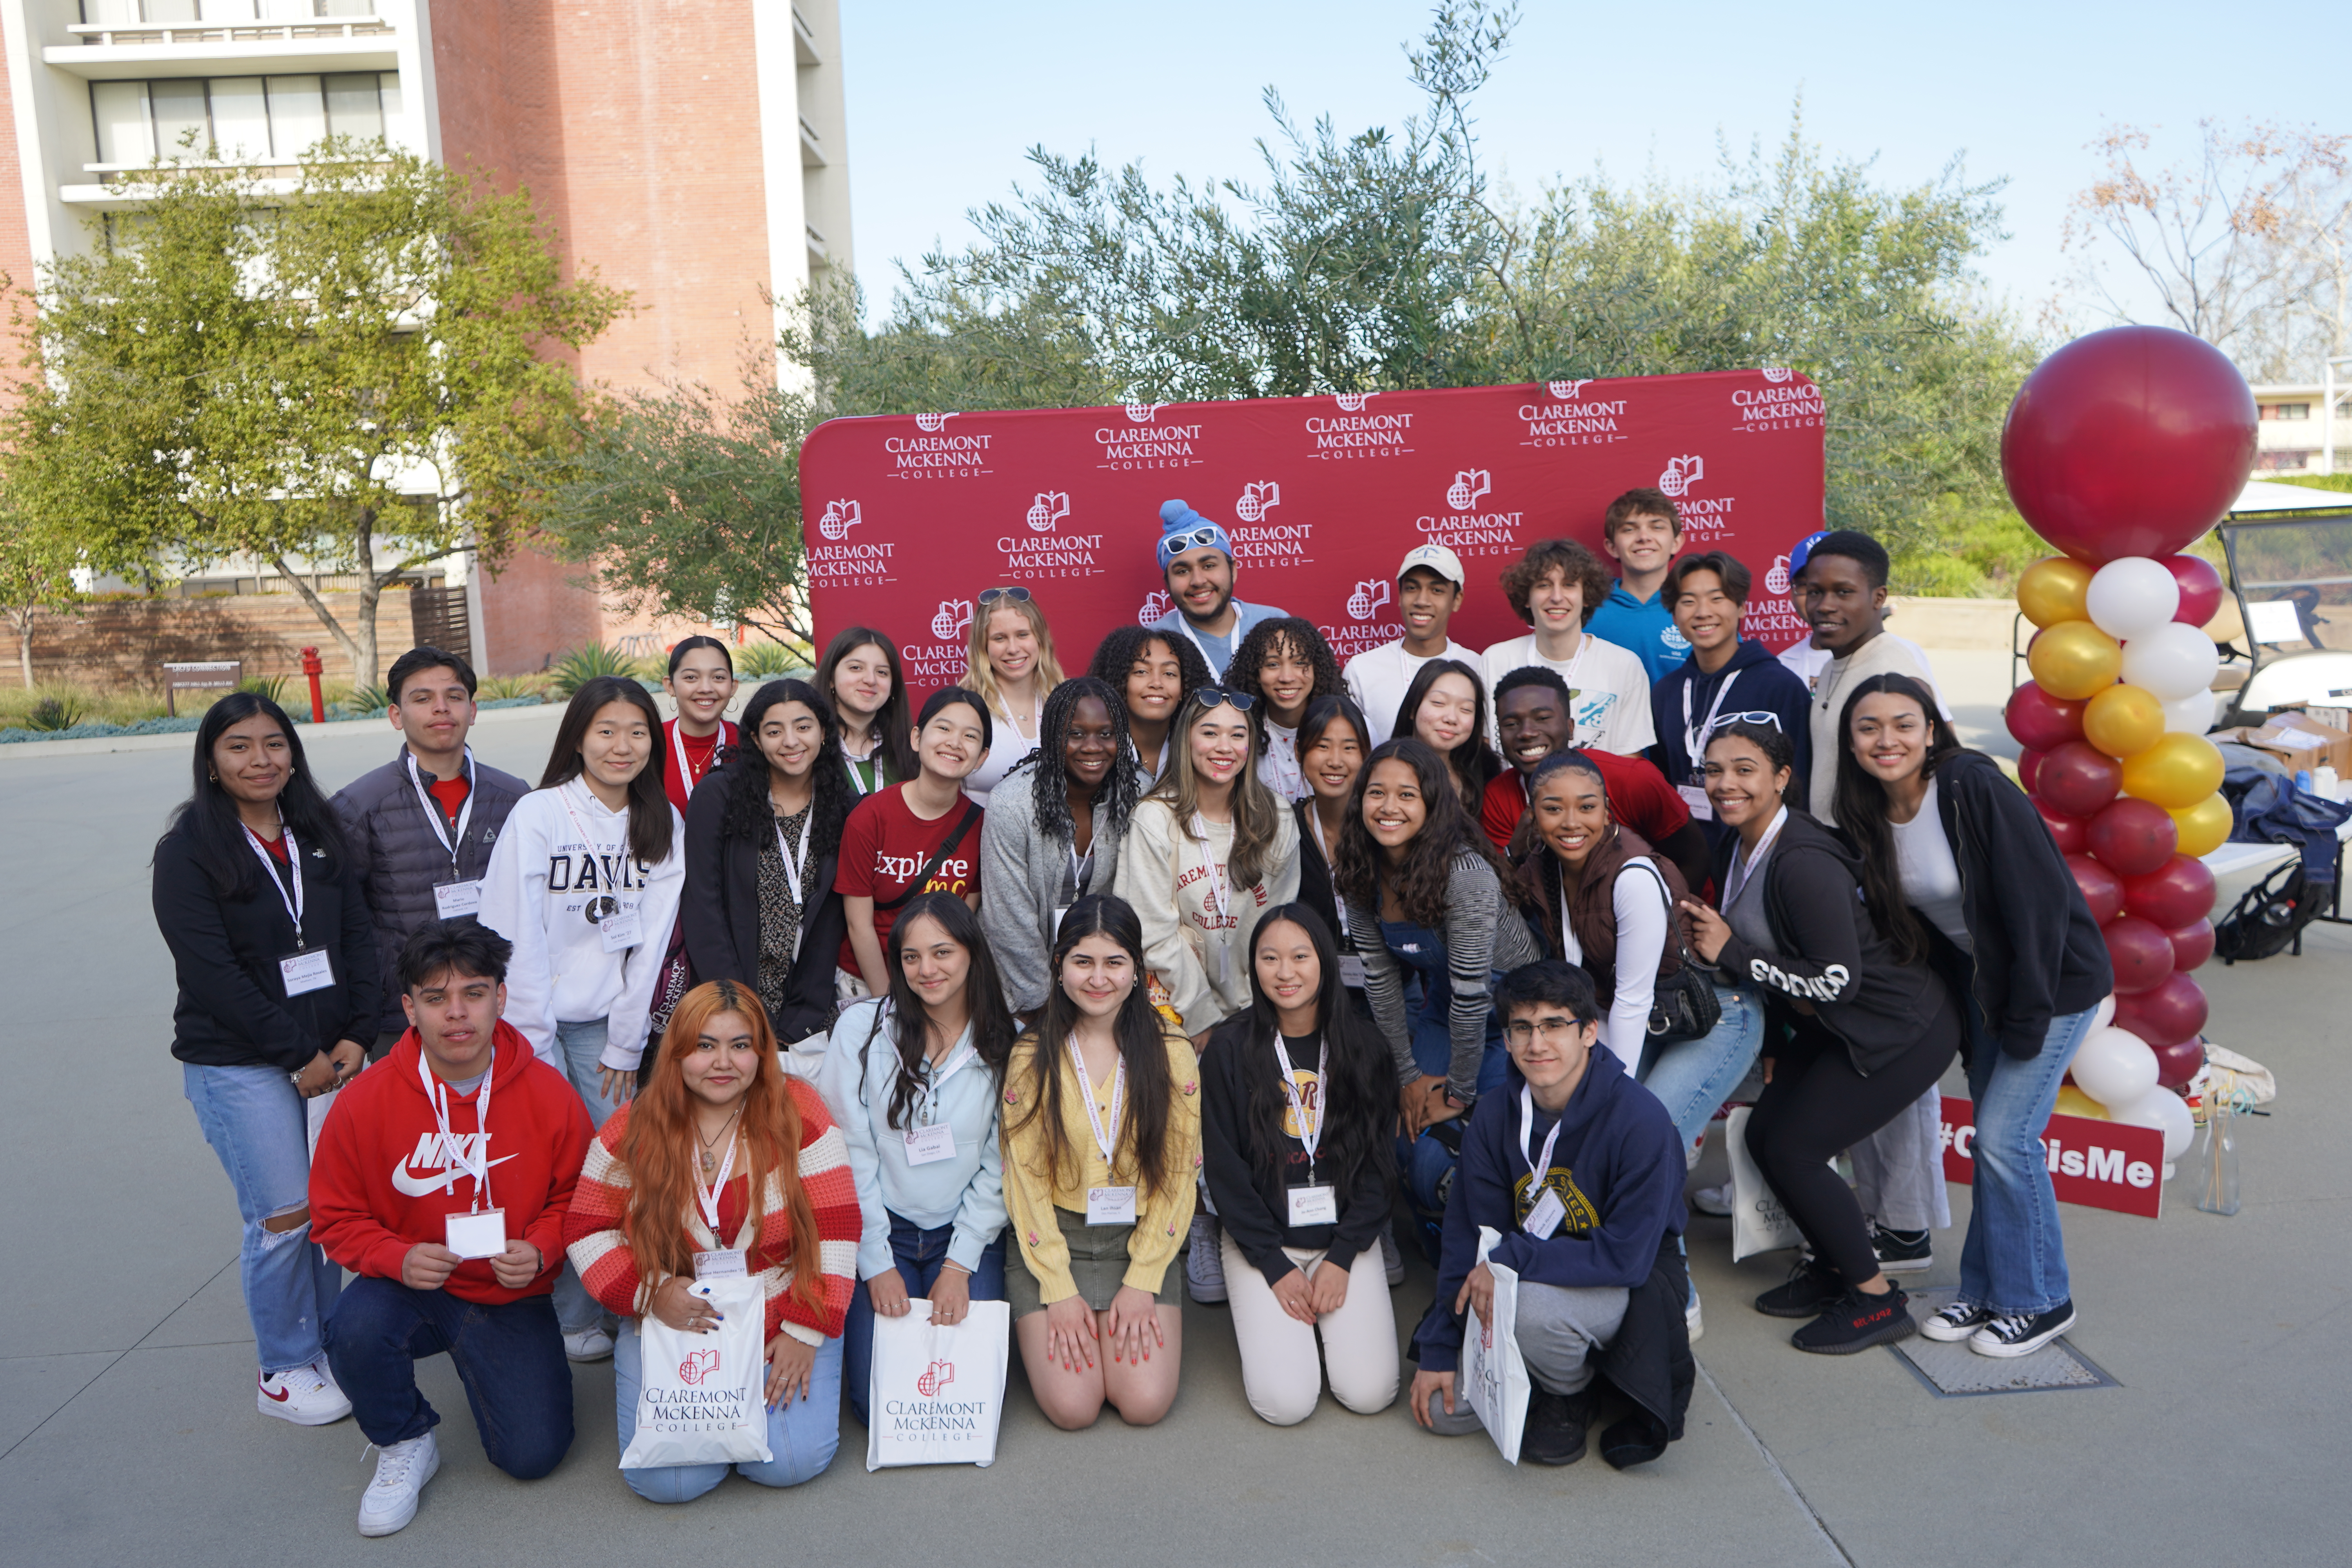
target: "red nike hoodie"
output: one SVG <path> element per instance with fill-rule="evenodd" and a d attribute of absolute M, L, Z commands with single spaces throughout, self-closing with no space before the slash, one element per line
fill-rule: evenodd
<path fill-rule="evenodd" d="M 341 1090 L 328 1115 L 312 1160 L 310 1191 L 313 1237 L 332 1260 L 356 1273 L 398 1280 L 404 1256 L 419 1241 L 446 1246 L 446 1215 L 472 1209 L 474 1183 L 443 1152 L 435 1111 L 419 1075 L 422 1044 L 412 1026 L 385 1057 Z M 549 1292 L 564 1259 L 564 1221 L 593 1130 L 579 1096 L 562 1075 L 538 1059 L 523 1034 L 501 1020 L 495 1027 L 488 1143 L 489 1204 L 503 1209 L 507 1235 L 532 1242 L 545 1261 L 541 1272 L 521 1290 L 499 1285 L 487 1258 L 461 1262 L 444 1286 L 452 1297 L 492 1306 Z M 448 1096 L 451 1136 L 462 1140 L 478 1132 L 479 1089 L 471 1096 Z"/>

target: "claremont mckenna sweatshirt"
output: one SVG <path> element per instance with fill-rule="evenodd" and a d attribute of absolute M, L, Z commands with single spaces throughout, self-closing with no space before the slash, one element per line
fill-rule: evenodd
<path fill-rule="evenodd" d="M 515 945 L 509 968 L 506 1019 L 522 1033 L 542 1061 L 564 1069 L 555 1034 L 557 1022 L 609 1021 L 601 1065 L 631 1071 L 637 1068 L 647 1038 L 652 999 L 680 901 L 685 830 L 673 807 L 669 855 L 652 866 L 627 854 L 628 814 L 609 812 L 577 778 L 559 787 L 534 791 L 516 804 L 491 855 L 478 919 Z M 639 923 L 636 945 L 619 952 L 605 952 L 601 926 L 610 916 L 635 912 Z"/>

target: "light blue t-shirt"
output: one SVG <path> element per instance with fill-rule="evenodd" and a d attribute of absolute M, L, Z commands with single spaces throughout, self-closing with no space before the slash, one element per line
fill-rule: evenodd
<path fill-rule="evenodd" d="M 1662 591 L 1645 601 L 1637 599 L 1619 583 L 1612 584 L 1612 591 L 1585 627 L 1591 635 L 1632 652 L 1641 662 L 1654 687 L 1664 674 L 1682 665 L 1690 656 L 1690 645 L 1676 628 Z"/>
<path fill-rule="evenodd" d="M 1253 605 L 1235 598 L 1229 602 L 1237 617 L 1232 631 L 1224 637 L 1216 637 L 1191 625 L 1181 610 L 1171 609 L 1151 624 L 1150 629 L 1189 637 L 1206 660 L 1214 679 L 1223 681 L 1235 646 L 1251 628 L 1265 621 L 1284 617 L 1289 613 L 1280 608 Z"/>

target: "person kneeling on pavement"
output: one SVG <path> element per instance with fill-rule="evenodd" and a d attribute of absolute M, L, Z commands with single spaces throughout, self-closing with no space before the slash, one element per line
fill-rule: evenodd
<path fill-rule="evenodd" d="M 1607 1378 L 1635 1407 L 1602 1434 L 1602 1457 L 1618 1468 L 1656 1458 L 1681 1433 L 1695 1375 L 1684 1311 L 1687 1286 L 1681 1245 L 1685 1166 L 1675 1126 L 1663 1107 L 1597 1039 L 1600 1011 L 1591 978 L 1564 962 L 1545 961 L 1512 969 L 1496 991 L 1511 1064 L 1502 1089 L 1483 1098 L 1472 1116 L 1445 1213 L 1435 1300 L 1414 1335 L 1413 1417 L 1438 1435 L 1463 1436 L 1482 1426 L 1455 1377 L 1469 1309 L 1490 1322 L 1496 1276 L 1476 1256 L 1482 1226 L 1501 1237 L 1489 1258 L 1517 1274 L 1517 1341 L 1533 1384 L 1520 1453 L 1538 1464 L 1569 1465 L 1583 1456 L 1596 1407 L 1595 1378 Z"/>
<path fill-rule="evenodd" d="M 379 1449 L 375 1477 L 361 1499 L 360 1533 L 388 1536 L 407 1525 L 440 1461 L 433 1429 L 441 1418 L 416 1387 L 415 1362 L 446 1351 L 453 1360 L 491 1463 L 520 1480 L 543 1478 L 562 1461 L 574 1436 L 572 1374 L 550 1294 L 562 1259 L 565 1217 L 593 1131 L 584 1107 L 564 1077 L 540 1060 L 521 1033 L 501 1020 L 509 942 L 470 919 L 420 926 L 404 947 L 397 970 L 410 1027 L 385 1057 L 341 1092 L 320 1135 L 310 1180 L 315 1237 L 330 1258 L 356 1274 L 326 1325 L 327 1358 L 364 1435 Z"/>

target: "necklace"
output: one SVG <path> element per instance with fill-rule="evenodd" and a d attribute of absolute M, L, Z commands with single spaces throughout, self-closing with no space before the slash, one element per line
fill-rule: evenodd
<path fill-rule="evenodd" d="M 702 1141 L 698 1128 L 697 1136 L 702 1146 L 699 1155 L 699 1164 L 703 1175 L 707 1180 L 716 1175 L 719 1163 L 715 1152 L 719 1141 L 726 1136 L 741 1112 L 740 1101 L 717 1133 L 709 1140 Z"/>

